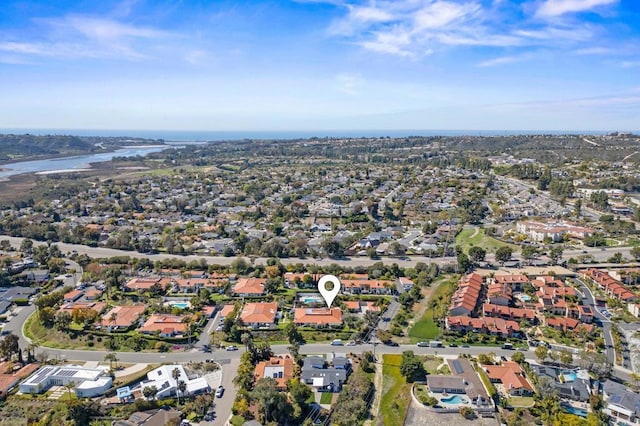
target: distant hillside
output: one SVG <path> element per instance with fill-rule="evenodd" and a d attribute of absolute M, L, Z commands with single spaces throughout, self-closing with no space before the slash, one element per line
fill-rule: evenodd
<path fill-rule="evenodd" d="M 106 150 L 111 150 L 119 148 L 125 145 L 150 144 L 148 143 L 160 144 L 164 142 L 155 140 L 135 139 L 120 137 L 84 137 L 68 135 L 37 135 L 25 134 L 21 135 L 7 134 L 0 134 L 0 161 L 4 162 L 11 161 L 17 161 L 61 156 L 85 154 Z"/>

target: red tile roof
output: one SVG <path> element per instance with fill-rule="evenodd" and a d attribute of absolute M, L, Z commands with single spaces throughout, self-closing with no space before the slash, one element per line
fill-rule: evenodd
<path fill-rule="evenodd" d="M 265 294 L 264 286 L 266 282 L 266 279 L 260 278 L 240 278 L 234 287 L 233 292 L 236 294 L 244 294 L 255 295 L 259 296 Z"/>
<path fill-rule="evenodd" d="M 259 324 L 274 323 L 275 321 L 278 308 L 277 302 L 271 302 L 269 303 L 247 303 L 244 307 L 240 315 L 240 317 L 245 324 Z"/>
<path fill-rule="evenodd" d="M 297 324 L 322 325 L 342 325 L 342 312 L 340 308 L 295 308 L 294 321 Z"/>

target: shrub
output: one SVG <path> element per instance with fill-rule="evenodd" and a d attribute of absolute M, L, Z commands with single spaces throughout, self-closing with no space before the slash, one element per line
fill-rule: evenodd
<path fill-rule="evenodd" d="M 459 411 L 460 413 L 465 419 L 470 420 L 475 419 L 476 415 L 473 409 L 469 407 L 465 406 L 464 407 L 460 407 Z"/>

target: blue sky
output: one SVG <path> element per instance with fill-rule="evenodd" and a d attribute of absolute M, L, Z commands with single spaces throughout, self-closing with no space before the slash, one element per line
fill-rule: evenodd
<path fill-rule="evenodd" d="M 0 128 L 207 130 L 471 129 L 514 130 L 640 130 L 640 1 L 634 0 L 324 0 L 213 1 L 197 0 L 53 1 L 3 0 L 0 18 Z"/>

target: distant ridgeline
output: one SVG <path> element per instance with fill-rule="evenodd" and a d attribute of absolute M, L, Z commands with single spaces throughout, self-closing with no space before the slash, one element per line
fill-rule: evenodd
<path fill-rule="evenodd" d="M 153 140 L 137 138 L 119 137 L 93 137 L 62 135 L 38 135 L 24 134 L 20 135 L 8 134 L 0 134 L 0 161 L 15 161 L 36 159 L 40 157 L 62 156 L 71 155 L 87 154 L 129 146 L 145 144 L 163 144 L 164 140 Z"/>

